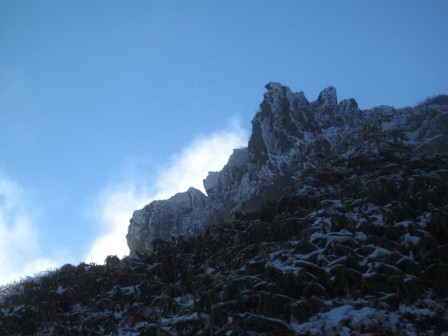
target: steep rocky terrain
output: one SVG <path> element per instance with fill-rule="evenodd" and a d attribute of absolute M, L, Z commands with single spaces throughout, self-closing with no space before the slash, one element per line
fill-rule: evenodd
<path fill-rule="evenodd" d="M 354 99 L 347 99 L 337 103 L 336 88 L 330 87 L 323 90 L 315 102 L 309 102 L 303 92 L 295 93 L 285 86 L 271 82 L 266 85 L 267 90 L 259 110 L 252 122 L 252 133 L 247 148 L 236 149 L 221 172 L 211 172 L 203 182 L 207 195 L 192 187 L 186 193 L 180 193 L 167 200 L 154 202 L 135 212 L 130 222 L 127 238 L 131 256 L 137 253 L 148 253 L 152 248 L 151 241 L 158 238 L 169 239 L 173 236 L 195 235 L 203 232 L 211 223 L 229 218 L 235 211 L 250 211 L 258 209 L 263 202 L 277 199 L 287 186 L 295 185 L 300 189 L 296 182 L 306 170 L 323 167 L 336 159 L 345 160 L 346 165 L 352 164 L 361 153 L 376 157 L 391 148 L 403 146 L 414 153 L 446 153 L 448 140 L 448 113 L 446 96 L 439 96 L 413 108 L 409 107 L 398 109 L 388 106 L 381 106 L 365 111 L 360 110 Z"/>
<path fill-rule="evenodd" d="M 337 103 L 334 88 L 323 90 L 316 102 L 308 103 L 301 93 L 293 93 L 279 84 L 271 83 L 253 123 L 253 131 L 248 148 L 235 151 L 221 172 L 211 173 L 205 181 L 207 196 L 194 189 L 165 201 L 154 202 L 134 214 L 130 228 L 132 255 L 122 259 L 110 255 L 103 265 L 66 265 L 59 269 L 3 287 L 0 298 L 0 334 L 11 335 L 365 335 L 441 335 L 448 330 L 448 156 L 446 152 L 448 96 L 432 98 L 413 108 L 395 109 L 383 106 L 366 111 L 358 110 L 354 99 Z M 157 220 L 176 223 L 177 229 L 168 229 L 168 240 L 161 226 L 155 240 L 137 239 L 153 232 Z M 135 229 L 136 222 L 141 223 L 146 232 Z M 190 221 L 196 224 L 183 232 Z"/>

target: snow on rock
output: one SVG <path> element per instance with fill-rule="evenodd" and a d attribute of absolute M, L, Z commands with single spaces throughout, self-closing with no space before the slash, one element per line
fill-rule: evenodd
<path fill-rule="evenodd" d="M 208 224 L 214 220 L 210 212 L 209 199 L 200 191 L 194 188 L 190 188 L 187 192 L 179 193 L 167 200 L 161 201 L 154 201 L 140 210 L 135 211 L 130 223 L 127 239 L 132 255 L 137 251 L 141 253 L 150 253 L 152 240 L 158 238 L 165 239 L 169 239 L 173 236 L 186 235 L 195 235 L 202 232 Z"/>
<path fill-rule="evenodd" d="M 173 236 L 199 234 L 213 221 L 227 218 L 237 211 L 242 213 L 259 209 L 264 202 L 279 198 L 286 188 L 293 186 L 303 172 L 310 169 L 319 169 L 327 167 L 330 161 L 339 158 L 349 159 L 350 164 L 361 169 L 365 163 L 356 161 L 360 150 L 379 157 L 385 151 L 393 152 L 395 147 L 404 146 L 418 153 L 446 153 L 448 140 L 448 105 L 434 98 L 416 106 L 397 109 L 390 106 L 381 106 L 361 111 L 354 99 L 345 99 L 338 104 L 336 88 L 326 87 L 319 95 L 316 101 L 309 102 L 303 92 L 295 92 L 280 83 L 270 82 L 265 86 L 267 90 L 259 109 L 252 121 L 252 132 L 247 148 L 235 149 L 228 162 L 220 172 L 211 172 L 204 180 L 205 195 L 193 188 L 163 201 L 155 201 L 134 213 L 128 229 L 127 240 L 131 255 L 151 252 L 151 241 L 157 238 L 168 239 Z M 381 213 L 374 213 L 370 218 L 376 226 L 383 225 Z M 297 187 L 299 193 L 308 191 L 306 184 Z M 406 242 L 411 245 L 417 242 L 409 236 Z"/>
<path fill-rule="evenodd" d="M 399 317 L 394 313 L 376 310 L 369 307 L 364 307 L 360 309 L 356 309 L 351 305 L 342 305 L 325 312 L 312 317 L 308 322 L 300 324 L 292 324 L 293 328 L 300 334 L 305 333 L 315 335 L 353 335 L 353 331 L 357 334 L 364 330 L 368 330 L 374 326 L 383 325 L 384 330 L 386 330 L 390 333 L 397 333 L 396 327 Z"/>

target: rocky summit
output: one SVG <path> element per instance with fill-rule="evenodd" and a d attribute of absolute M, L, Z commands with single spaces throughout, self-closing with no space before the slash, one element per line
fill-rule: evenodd
<path fill-rule="evenodd" d="M 252 121 L 252 133 L 246 148 L 236 149 L 220 172 L 211 172 L 204 180 L 205 195 L 199 190 L 192 188 L 183 193 L 179 193 L 167 200 L 153 202 L 133 214 L 126 237 L 131 255 L 152 253 L 152 240 L 201 234 L 212 223 L 229 218 L 236 213 L 244 213 L 259 209 L 261 204 L 278 198 L 289 186 L 297 191 L 307 187 L 297 183 L 304 171 L 323 168 L 335 160 L 344 160 L 346 167 L 353 166 L 361 153 L 379 158 L 385 152 L 404 148 L 416 154 L 427 154 L 446 153 L 448 149 L 448 117 L 447 96 L 439 96 L 414 107 L 395 108 L 383 105 L 366 110 L 359 109 L 355 99 L 345 99 L 338 103 L 335 87 L 329 87 L 323 90 L 315 101 L 309 102 L 303 92 L 293 92 L 286 86 L 272 81 L 266 85 L 266 91 L 258 112 Z"/>
<path fill-rule="evenodd" d="M 259 110 L 252 122 L 253 129 L 247 148 L 235 150 L 221 171 L 209 173 L 203 182 L 207 195 L 193 188 L 163 201 L 155 201 L 134 213 L 127 236 L 131 252 L 127 257 L 108 256 L 103 265 L 90 264 L 68 265 L 0 288 L 0 335 L 95 335 L 160 336 L 343 335 L 446 335 L 448 328 L 448 157 L 447 149 L 448 95 L 432 97 L 415 106 L 396 109 L 387 105 L 361 111 L 354 99 L 338 101 L 334 87 L 323 90 L 316 101 L 310 103 L 301 92 L 297 93 L 278 83 L 269 83 Z"/>

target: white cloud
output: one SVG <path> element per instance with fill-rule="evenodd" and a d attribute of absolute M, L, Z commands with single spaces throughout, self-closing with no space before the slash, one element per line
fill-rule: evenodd
<path fill-rule="evenodd" d="M 247 145 L 247 131 L 241 128 L 237 120 L 232 119 L 229 123 L 229 126 L 224 130 L 207 135 L 200 136 L 184 148 L 180 154 L 172 156 L 169 163 L 164 167 L 156 181 L 156 185 L 157 193 L 155 199 L 163 199 L 168 198 L 180 191 L 185 191 L 192 186 L 204 192 L 203 181 L 206 178 L 209 171 L 219 171 L 226 164 L 233 149 Z"/>
<path fill-rule="evenodd" d="M 95 203 L 94 219 L 99 222 L 102 232 L 95 240 L 86 258 L 87 262 L 103 263 L 107 255 L 116 255 L 120 257 L 129 253 L 125 237 L 133 211 L 141 208 L 152 200 L 169 198 L 178 192 L 185 191 L 192 186 L 203 191 L 203 180 L 207 175 L 209 171 L 218 171 L 225 165 L 233 149 L 247 145 L 247 131 L 241 128 L 236 120 L 231 120 L 227 129 L 198 137 L 178 154 L 172 156 L 167 164 L 162 166 L 148 189 L 141 185 L 145 178 L 134 174 L 140 169 L 131 168 L 132 173 L 124 182 L 108 185 L 98 196 Z"/>
<path fill-rule="evenodd" d="M 95 202 L 93 214 L 93 218 L 96 223 L 100 225 L 100 235 L 94 240 L 93 244 L 85 258 L 86 262 L 94 262 L 102 265 L 107 255 L 118 255 L 120 258 L 129 253 L 126 241 L 126 236 L 128 224 L 133 211 L 143 206 L 150 197 L 147 191 L 142 189 L 138 189 L 135 181 L 108 186 L 100 193 Z"/>
<path fill-rule="evenodd" d="M 35 215 L 32 210 L 31 203 L 26 192 L 19 184 L 0 172 L 0 266 L 0 284 L 5 284 L 12 281 L 20 280 L 21 277 L 32 275 L 38 272 L 50 269 L 62 264 L 61 260 L 42 257 L 38 237 L 38 232 Z"/>

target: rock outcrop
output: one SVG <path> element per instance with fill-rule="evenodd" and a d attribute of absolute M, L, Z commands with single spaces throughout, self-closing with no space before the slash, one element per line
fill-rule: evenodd
<path fill-rule="evenodd" d="M 246 148 L 235 149 L 228 162 L 220 172 L 210 172 L 203 182 L 207 195 L 194 188 L 163 201 L 155 201 L 135 212 L 130 222 L 127 239 L 131 255 L 151 253 L 153 239 L 169 239 L 174 236 L 199 234 L 213 222 L 226 218 L 237 212 L 245 212 L 258 209 L 264 202 L 276 199 L 289 187 L 298 192 L 304 188 L 299 182 L 301 174 L 308 169 L 318 169 L 340 158 L 357 165 L 355 158 L 362 152 L 379 157 L 398 148 L 417 153 L 447 153 L 448 145 L 448 96 L 438 96 L 416 106 L 397 109 L 389 106 L 380 106 L 361 111 L 355 99 L 346 99 L 338 103 L 335 87 L 329 87 L 323 90 L 315 101 L 309 102 L 303 92 L 294 93 L 286 86 L 272 82 L 267 84 L 263 100 L 252 122 L 252 133 Z"/>
<path fill-rule="evenodd" d="M 132 255 L 120 259 L 116 256 L 108 256 L 103 265 L 81 263 L 77 266 L 67 264 L 60 268 L 4 286 L 0 286 L 0 335 L 6 335 L 241 335 L 342 335 L 362 334 L 406 335 L 410 334 L 441 335 L 448 329 L 448 154 L 446 149 L 448 96 L 433 97 L 413 108 L 395 109 L 386 105 L 362 112 L 353 99 L 337 103 L 335 88 L 325 89 L 315 102 L 308 102 L 301 93 L 293 93 L 281 84 L 271 83 L 253 123 L 253 133 L 247 148 L 235 150 L 222 171 L 210 173 L 204 181 L 207 196 L 193 187 L 164 201 L 156 201 L 135 212 L 129 228 L 128 239 Z"/>

